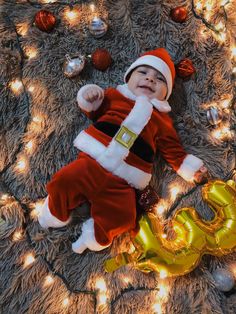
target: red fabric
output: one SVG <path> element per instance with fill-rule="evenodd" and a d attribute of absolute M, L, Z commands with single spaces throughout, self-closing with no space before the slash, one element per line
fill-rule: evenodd
<path fill-rule="evenodd" d="M 181 144 L 179 138 L 173 125 L 172 119 L 170 117 L 167 113 L 160 112 L 156 109 L 154 109 L 151 118 L 143 130 L 140 135 L 152 148 L 154 152 L 159 151 L 176 172 L 178 170 L 187 154 Z M 84 111 L 87 116 L 92 120 L 109 122 L 120 125 L 134 106 L 135 102 L 125 97 L 117 90 L 113 88 L 109 88 L 105 92 L 104 100 L 98 110 L 90 113 Z M 126 159 L 127 163 L 147 173 L 152 173 L 152 164 L 148 163 L 131 153 L 130 152 Z M 108 146 L 111 140 L 111 138 L 95 128 L 91 124 L 85 131 L 106 146 Z"/>
<path fill-rule="evenodd" d="M 124 232 L 135 229 L 136 225 L 136 207 L 135 192 L 133 188 L 129 186 L 126 181 L 110 173 L 103 168 L 93 159 L 84 153 L 80 153 L 78 159 L 72 162 L 58 171 L 47 185 L 47 189 L 49 196 L 49 207 L 52 214 L 62 221 L 66 221 L 69 217 L 71 210 L 78 206 L 87 199 L 91 204 L 91 215 L 94 220 L 95 237 L 98 243 L 102 245 L 106 245 L 111 243 L 114 237 Z"/>

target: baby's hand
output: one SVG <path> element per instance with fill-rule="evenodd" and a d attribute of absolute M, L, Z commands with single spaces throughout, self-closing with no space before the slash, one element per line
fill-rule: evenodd
<path fill-rule="evenodd" d="M 103 93 L 102 89 L 99 88 L 95 86 L 93 87 L 87 88 L 83 94 L 82 95 L 83 97 L 86 101 L 91 103 L 95 101 L 101 99 L 102 101 L 103 97 Z"/>
<path fill-rule="evenodd" d="M 205 166 L 203 166 L 195 173 L 193 181 L 196 183 L 202 183 L 207 182 L 210 177 L 208 170 Z"/>

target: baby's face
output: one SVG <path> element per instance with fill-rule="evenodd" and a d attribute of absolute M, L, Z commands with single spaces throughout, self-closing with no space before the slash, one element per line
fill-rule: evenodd
<path fill-rule="evenodd" d="M 167 85 L 166 81 L 164 77 L 160 72 L 153 68 L 149 66 L 144 65 L 136 68 L 132 73 L 128 82 L 128 87 L 133 94 L 137 96 L 145 95 L 150 99 L 156 98 L 156 99 L 160 100 L 164 100 L 166 96 L 167 92 Z"/>

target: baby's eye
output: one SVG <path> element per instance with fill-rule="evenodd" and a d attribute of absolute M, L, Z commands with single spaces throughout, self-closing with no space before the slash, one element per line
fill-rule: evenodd
<path fill-rule="evenodd" d="M 157 80 L 159 80 L 163 82 L 165 82 L 165 79 L 163 77 L 157 76 Z"/>
<path fill-rule="evenodd" d="M 144 74 L 146 74 L 146 71 L 140 70 L 137 72 Z"/>

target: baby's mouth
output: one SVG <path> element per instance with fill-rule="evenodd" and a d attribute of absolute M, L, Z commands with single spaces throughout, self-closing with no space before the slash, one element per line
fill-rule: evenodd
<path fill-rule="evenodd" d="M 139 86 L 139 88 L 145 89 L 150 91 L 153 92 L 155 91 L 150 87 L 146 86 Z"/>

